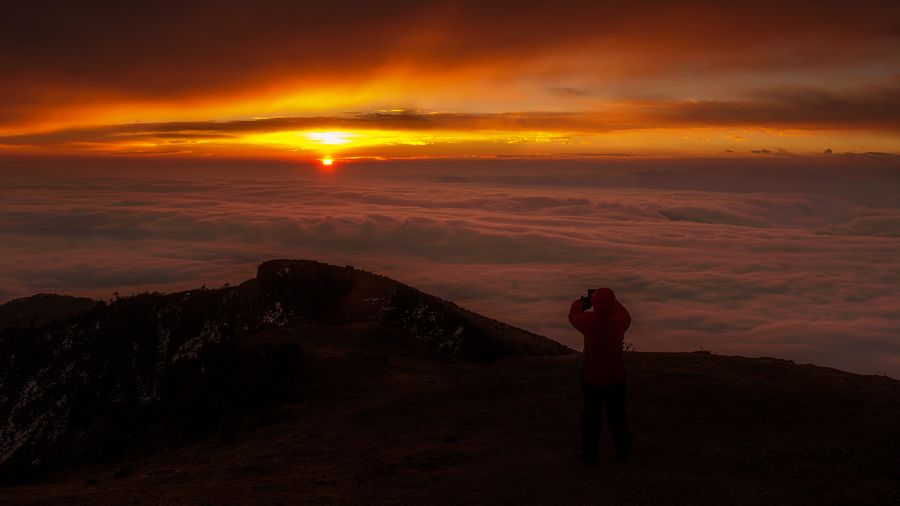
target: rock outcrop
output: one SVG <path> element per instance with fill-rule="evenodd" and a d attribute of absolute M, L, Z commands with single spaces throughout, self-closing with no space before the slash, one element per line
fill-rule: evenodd
<path fill-rule="evenodd" d="M 149 293 L 119 298 L 109 303 L 69 304 L 73 309 L 48 317 L 30 316 L 28 325 L 4 327 L 0 332 L 0 478 L 14 483 L 61 468 L 101 462 L 125 452 L 152 452 L 166 446 L 177 445 L 230 425 L 244 413 L 276 401 L 280 385 L 297 379 L 296 371 L 303 368 L 303 351 L 295 346 L 268 347 L 241 339 L 267 329 L 302 325 L 327 326 L 369 323 L 384 329 L 381 335 L 404 334 L 441 359 L 488 362 L 504 356 L 568 354 L 571 350 L 550 340 L 479 315 L 385 277 L 347 267 L 339 267 L 312 261 L 274 260 L 260 264 L 256 278 L 232 287 L 193 290 L 169 294 Z"/>

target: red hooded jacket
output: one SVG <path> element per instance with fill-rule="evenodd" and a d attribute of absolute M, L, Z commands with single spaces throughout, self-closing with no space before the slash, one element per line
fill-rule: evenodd
<path fill-rule="evenodd" d="M 596 385 L 609 385 L 623 382 L 625 378 L 623 355 L 624 334 L 631 324 L 631 318 L 626 308 L 616 299 L 612 289 L 602 288 L 595 291 L 592 300 L 593 311 L 583 311 L 581 299 L 572 302 L 569 314 L 569 322 L 584 335 L 584 352 L 582 374 L 583 379 L 586 383 Z"/>

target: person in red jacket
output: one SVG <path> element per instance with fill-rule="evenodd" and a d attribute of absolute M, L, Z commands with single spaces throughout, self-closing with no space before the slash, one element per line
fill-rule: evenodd
<path fill-rule="evenodd" d="M 582 299 L 574 300 L 569 311 L 569 322 L 584 335 L 584 346 L 582 370 L 582 385 L 584 404 L 581 423 L 582 435 L 582 458 L 588 462 L 597 462 L 598 455 L 602 413 L 604 405 L 618 456 L 622 460 L 627 460 L 631 449 L 631 436 L 627 426 L 627 418 L 625 408 L 625 373 L 623 357 L 624 334 L 631 324 L 631 317 L 627 310 L 616 298 L 612 289 L 600 288 L 593 292 L 590 301 L 591 309 L 584 311 Z"/>

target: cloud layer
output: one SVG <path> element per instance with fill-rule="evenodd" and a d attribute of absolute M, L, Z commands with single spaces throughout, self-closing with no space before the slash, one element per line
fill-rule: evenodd
<path fill-rule="evenodd" d="M 179 121 L 160 123 L 137 123 L 71 128 L 49 132 L 0 135 L 0 146 L 28 146 L 50 148 L 89 144 L 114 148 L 117 144 L 156 143 L 164 148 L 200 141 L 208 142 L 241 143 L 249 136 L 269 133 L 317 130 L 358 131 L 439 132 L 543 132 L 567 135 L 586 135 L 656 128 L 678 129 L 691 128 L 751 127 L 759 129 L 784 129 L 823 130 L 862 129 L 900 131 L 900 81 L 889 86 L 869 87 L 851 92 L 835 93 L 821 88 L 775 89 L 757 92 L 735 100 L 667 100 L 622 102 L 594 111 L 496 113 L 461 113 L 409 111 L 359 113 L 337 116 L 280 117 L 219 121 Z M 770 154 L 770 149 L 759 149 L 753 153 Z"/>
<path fill-rule="evenodd" d="M 177 166 L 107 170 L 52 168 L 0 171 L 4 213 L 0 217 L 0 296 L 3 300 L 45 290 L 103 297 L 147 289 L 167 290 L 240 281 L 252 276 L 256 263 L 272 257 L 312 258 L 381 272 L 489 315 L 544 334 L 578 349 L 579 337 L 564 319 L 569 302 L 589 287 L 612 286 L 636 317 L 628 338 L 641 350 L 692 350 L 701 347 L 723 353 L 778 356 L 857 371 L 900 376 L 900 265 L 900 175 L 895 168 L 862 165 L 849 175 L 844 165 L 816 167 L 766 166 L 716 167 L 713 161 L 667 166 L 660 161 L 604 163 L 493 161 L 489 172 L 481 162 L 357 164 L 328 174 L 304 167 Z"/>

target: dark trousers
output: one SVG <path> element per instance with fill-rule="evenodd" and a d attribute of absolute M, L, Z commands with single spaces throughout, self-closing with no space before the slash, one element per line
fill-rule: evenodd
<path fill-rule="evenodd" d="M 631 449 L 631 436 L 627 426 L 627 417 L 625 409 L 625 382 L 613 385 L 593 385 L 582 382 L 584 401 L 584 408 L 581 421 L 582 437 L 582 456 L 588 460 L 596 460 L 598 454 L 603 410 L 605 405 L 609 424 L 618 456 L 622 459 L 627 459 Z"/>

